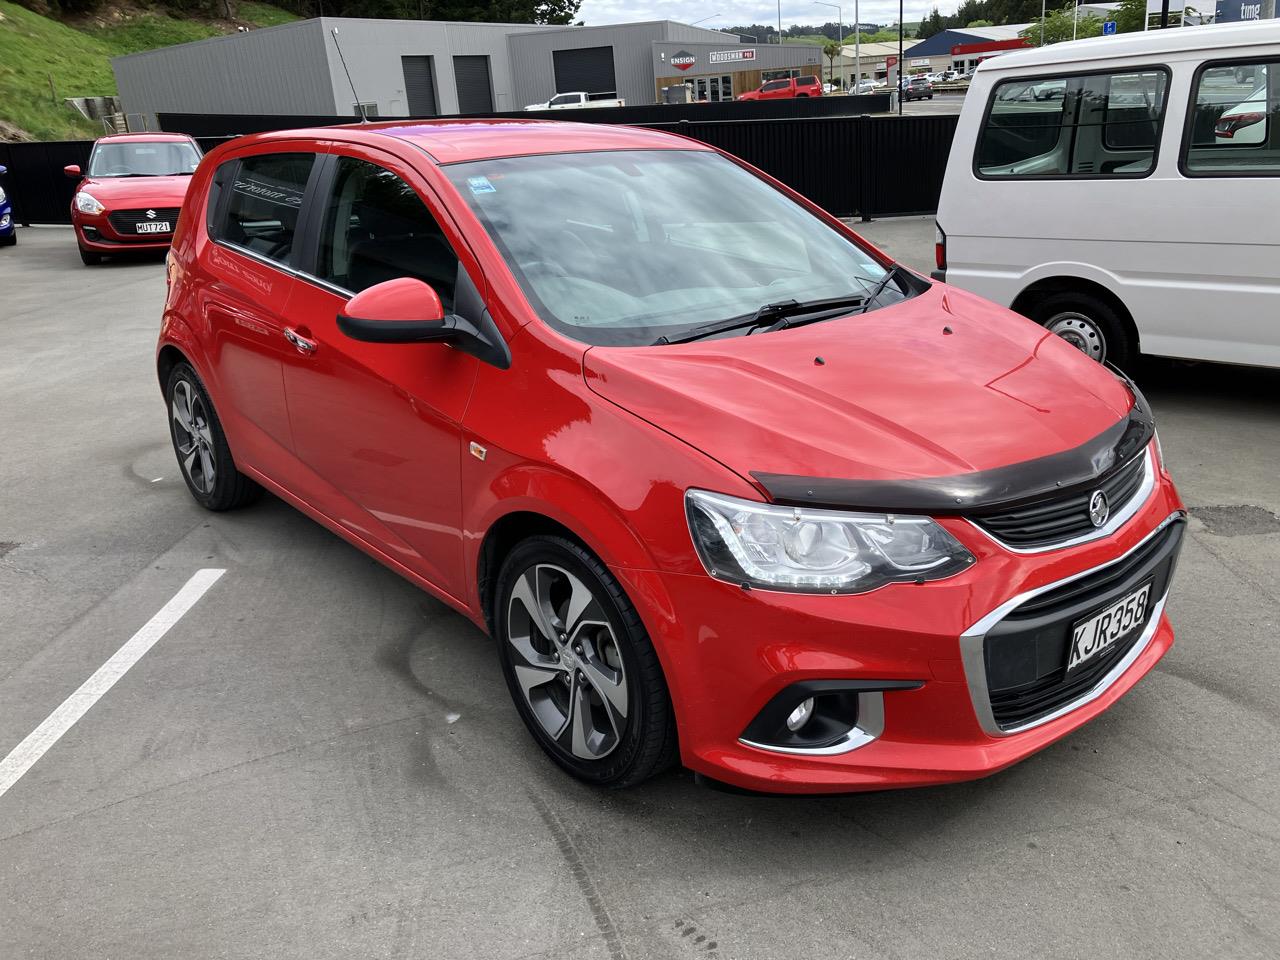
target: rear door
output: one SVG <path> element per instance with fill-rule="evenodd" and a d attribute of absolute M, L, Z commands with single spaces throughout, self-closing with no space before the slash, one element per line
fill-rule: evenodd
<path fill-rule="evenodd" d="M 237 422 L 227 433 L 236 440 L 235 456 L 264 469 L 293 447 L 284 391 L 282 362 L 294 349 L 289 343 L 287 313 L 295 288 L 294 265 L 306 190 L 316 168 L 314 152 L 273 144 L 271 150 L 226 161 L 215 174 L 218 198 L 209 223 L 212 242 L 202 249 L 202 275 L 213 278 L 199 290 L 200 308 L 210 339 L 210 359 L 218 393 L 216 400 L 221 417 Z"/>

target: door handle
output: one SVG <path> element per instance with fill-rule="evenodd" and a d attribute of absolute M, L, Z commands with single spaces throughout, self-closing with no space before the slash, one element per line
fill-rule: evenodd
<path fill-rule="evenodd" d="M 305 355 L 310 355 L 315 351 L 317 344 L 315 341 L 305 338 L 292 328 L 285 327 L 284 332 L 284 336 L 299 352 Z"/>

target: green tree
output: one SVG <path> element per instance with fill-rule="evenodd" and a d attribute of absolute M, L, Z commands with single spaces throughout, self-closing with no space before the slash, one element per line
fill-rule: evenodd
<path fill-rule="evenodd" d="M 1103 30 L 1103 19 L 1094 15 L 1080 15 L 1073 23 L 1073 9 L 1070 3 L 1061 9 L 1050 11 L 1045 18 L 1042 35 L 1039 17 L 1028 25 L 1019 35 L 1039 47 L 1043 35 L 1043 45 L 1049 45 L 1078 38 L 1086 38 L 1100 36 Z"/>
<path fill-rule="evenodd" d="M 1120 0 L 1119 7 L 1111 17 L 1117 22 L 1117 31 L 1122 33 L 1142 31 L 1144 27 L 1144 20 L 1146 13 L 1146 0 Z"/>
<path fill-rule="evenodd" d="M 841 55 L 842 47 L 835 41 L 827 41 L 823 46 L 823 53 L 826 57 L 828 61 L 828 74 L 830 82 L 835 83 L 835 59 Z"/>
<path fill-rule="evenodd" d="M 964 25 L 967 27 L 972 28 L 989 27 L 994 25 L 991 20 L 978 19 Z"/>

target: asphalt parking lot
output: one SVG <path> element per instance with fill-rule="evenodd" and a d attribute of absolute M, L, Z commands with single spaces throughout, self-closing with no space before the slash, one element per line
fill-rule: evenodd
<path fill-rule="evenodd" d="M 151 357 L 165 288 L 158 261 L 82 267 L 69 229 L 30 228 L 0 258 L 0 756 L 7 755 L 203 568 L 227 571 L 0 799 L 0 958 L 672 958 L 1263 957 L 1280 955 L 1280 479 L 1280 372 L 1148 360 L 1137 373 L 1158 417 L 1165 454 L 1194 518 L 1169 604 L 1179 641 L 1158 668 L 1103 717 L 1025 763 L 984 781 L 944 788 L 806 800 L 741 796 L 707 790 L 679 771 L 625 793 L 598 793 L 563 776 L 533 745 L 510 703 L 491 643 L 465 620 L 272 497 L 242 512 L 211 516 L 194 505 L 177 473 Z M 915 219 L 858 226 L 910 264 L 928 267 L 933 224 Z"/>

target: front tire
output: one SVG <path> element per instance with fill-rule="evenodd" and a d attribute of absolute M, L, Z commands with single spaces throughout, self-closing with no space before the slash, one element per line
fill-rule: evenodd
<path fill-rule="evenodd" d="M 517 710 L 539 746 L 564 770 L 590 784 L 612 788 L 628 787 L 651 777 L 674 762 L 677 752 L 674 718 L 666 684 L 656 654 L 636 610 L 608 568 L 582 546 L 566 538 L 540 535 L 522 541 L 507 557 L 498 576 L 493 620 L 502 670 Z"/>
<path fill-rule="evenodd" d="M 1137 346 L 1127 326 L 1113 308 L 1101 299 L 1086 293 L 1074 291 L 1065 291 L 1053 294 L 1038 302 L 1030 313 L 1029 317 L 1100 363 L 1108 362 L 1125 370 L 1137 356 Z"/>
<path fill-rule="evenodd" d="M 82 263 L 87 266 L 92 266 L 99 265 L 102 261 L 102 255 L 86 250 L 83 248 L 79 248 L 79 253 Z"/>
<path fill-rule="evenodd" d="M 7 237 L 0 238 L 0 246 L 14 246 L 18 243 L 18 238 L 16 230 Z"/>
<path fill-rule="evenodd" d="M 205 388 L 192 367 L 184 362 L 176 365 L 170 374 L 166 388 L 171 436 L 180 471 L 193 498 L 210 511 L 224 511 L 250 503 L 261 495 L 261 488 L 237 469 L 218 418 Z"/>

